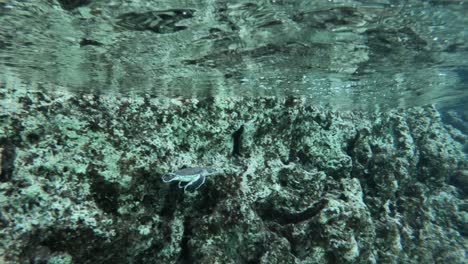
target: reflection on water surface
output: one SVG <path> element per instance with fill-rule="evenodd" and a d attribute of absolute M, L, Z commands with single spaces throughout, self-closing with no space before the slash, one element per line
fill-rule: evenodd
<path fill-rule="evenodd" d="M 314 1 L 314 5 L 307 1 L 268 0 L 262 1 L 152 1 L 150 5 L 145 1 L 44 1 L 1 1 L 0 20 L 0 72 L 3 78 L 14 75 L 26 82 L 42 86 L 103 93 L 114 92 L 125 93 L 130 91 L 155 95 L 192 97 L 217 95 L 236 96 L 276 95 L 281 96 L 306 96 L 313 102 L 341 108 L 367 108 L 372 105 L 386 107 L 423 105 L 428 103 L 455 104 L 467 99 L 466 89 L 468 76 L 467 57 L 467 5 L 462 1 Z"/>

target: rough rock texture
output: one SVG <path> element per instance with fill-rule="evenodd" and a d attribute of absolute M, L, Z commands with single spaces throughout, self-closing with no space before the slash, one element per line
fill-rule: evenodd
<path fill-rule="evenodd" d="M 159 99 L 150 97 L 79 94 L 18 88 L 4 83 L 0 90 L 0 142 L 1 164 L 0 187 L 0 263 L 463 263 L 467 256 L 468 215 L 467 192 L 458 183 L 468 177 L 466 156 L 461 152 L 468 137 L 443 124 L 437 111 L 432 106 L 365 115 L 358 112 L 332 112 L 318 109 L 299 98 L 253 98 Z M 197 192 L 185 193 L 174 184 L 163 183 L 160 178 L 162 174 L 187 166 L 210 166 L 218 169 L 222 174 L 208 177 L 207 182 Z"/>

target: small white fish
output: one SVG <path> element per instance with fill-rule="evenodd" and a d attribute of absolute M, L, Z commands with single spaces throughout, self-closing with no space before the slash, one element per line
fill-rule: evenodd
<path fill-rule="evenodd" d="M 197 189 L 204 184 L 206 176 L 212 175 L 216 173 L 215 169 L 210 168 L 200 167 L 190 167 L 192 168 L 187 168 L 163 175 L 162 178 L 163 182 L 179 181 L 178 188 L 184 188 L 185 191 L 193 191 Z"/>

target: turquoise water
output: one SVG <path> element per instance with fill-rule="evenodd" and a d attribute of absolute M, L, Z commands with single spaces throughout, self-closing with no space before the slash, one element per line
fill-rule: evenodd
<path fill-rule="evenodd" d="M 31 263 L 35 264 L 156 263 L 197 264 L 213 263 L 266 264 L 358 263 L 461 264 L 468 260 L 468 68 L 467 1 L 450 0 L 332 0 L 322 1 L 278 0 L 236 1 L 214 0 L 108 0 L 50 0 L 24 1 L 0 0 L 0 264 Z"/>
<path fill-rule="evenodd" d="M 463 1 L 315 1 L 286 1 L 282 0 L 242 1 L 60 1 L 2 1 L 0 8 L 0 69 L 2 74 L 13 75 L 28 83 L 39 83 L 43 87 L 105 93 L 137 93 L 171 97 L 238 96 L 257 96 L 266 95 L 307 97 L 315 104 L 331 105 L 336 108 L 355 109 L 406 107 L 430 104 L 454 105 L 467 100 L 467 4 Z"/>

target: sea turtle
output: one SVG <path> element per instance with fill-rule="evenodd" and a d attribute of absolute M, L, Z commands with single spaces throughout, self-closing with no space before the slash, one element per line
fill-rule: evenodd
<path fill-rule="evenodd" d="M 178 188 L 183 188 L 187 191 L 193 191 L 199 188 L 205 181 L 205 177 L 216 173 L 215 169 L 203 167 L 189 167 L 191 168 L 186 168 L 170 173 L 168 173 L 162 176 L 163 182 L 179 181 Z"/>

